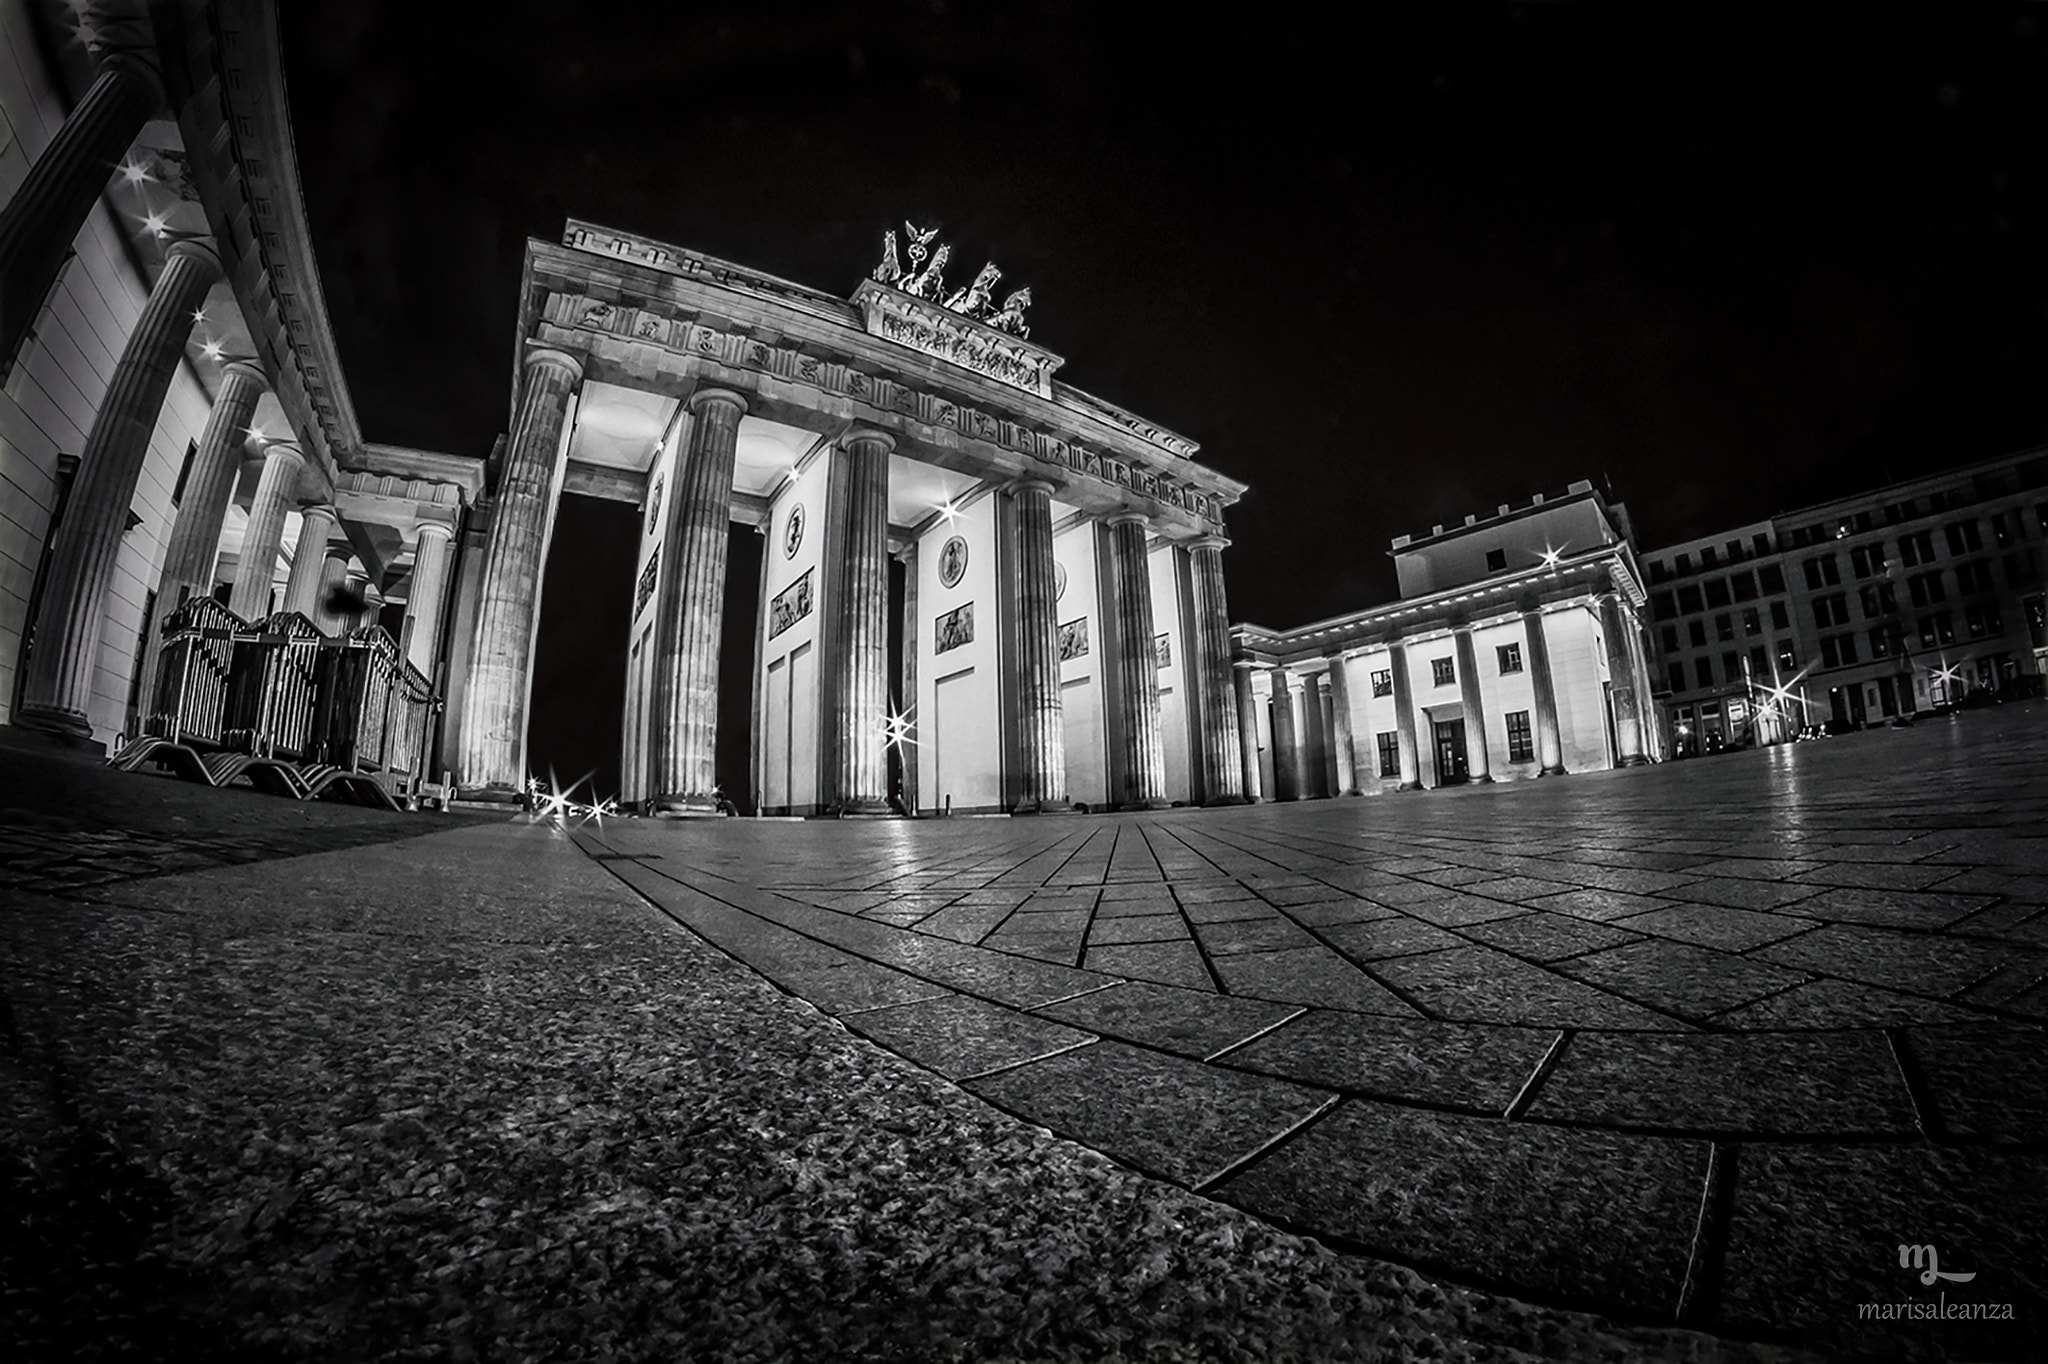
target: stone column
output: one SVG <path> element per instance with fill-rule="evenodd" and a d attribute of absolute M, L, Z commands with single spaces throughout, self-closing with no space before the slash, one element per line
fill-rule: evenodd
<path fill-rule="evenodd" d="M 1392 684 L 1392 697 L 1396 714 L 1397 749 L 1399 758 L 1399 789 L 1405 791 L 1421 789 L 1421 784 L 1413 697 L 1404 644 L 1397 640 L 1389 645 L 1389 668 Z"/>
<path fill-rule="evenodd" d="M 1274 798 L 1278 801 L 1294 801 L 1302 798 L 1301 759 L 1294 716 L 1293 699 L 1288 675 L 1283 668 L 1275 667 L 1270 670 L 1272 712 L 1271 721 L 1275 791 Z"/>
<path fill-rule="evenodd" d="M 1240 705 L 1234 701 L 1228 614 L 1221 555 L 1228 542 L 1218 537 L 1204 537 L 1188 545 L 1194 592 L 1196 685 L 1201 696 L 1202 752 L 1208 783 L 1207 805 L 1245 803 L 1256 766 L 1256 733 L 1249 739 L 1249 759 L 1245 753 Z"/>
<path fill-rule="evenodd" d="M 1070 810 L 1065 783 L 1064 722 L 1057 640 L 1056 585 L 1051 507 L 1052 483 L 1029 479 L 1011 487 L 1016 522 L 1017 684 L 1021 792 L 1016 810 L 1021 813 Z"/>
<path fill-rule="evenodd" d="M 145 59 L 119 52 L 104 60 L 93 83 L 0 213 L 0 375 L 10 368 L 94 203 L 106 187 L 115 166 L 164 99 L 162 81 Z"/>
<path fill-rule="evenodd" d="M 539 615 L 545 552 L 559 491 L 561 438 L 570 400 L 583 375 L 580 361 L 563 352 L 538 348 L 528 351 L 523 367 L 524 393 L 506 454 L 482 572 L 482 586 L 462 715 L 459 770 L 463 796 L 513 804 L 521 797 L 525 776 L 527 711 L 530 699 L 532 647 Z"/>
<path fill-rule="evenodd" d="M 334 603 L 345 595 L 350 574 L 351 551 L 345 546 L 327 546 L 321 550 L 321 568 L 316 591 L 316 609 L 309 619 L 322 634 L 339 637 L 347 633 L 349 618 L 334 607 Z"/>
<path fill-rule="evenodd" d="M 415 553 L 402 632 L 406 641 L 406 661 L 431 683 L 434 677 L 452 555 L 453 526 L 437 521 L 422 521 L 415 532 Z"/>
<path fill-rule="evenodd" d="M 1614 714 L 1618 766 L 1632 766 L 1645 764 L 1642 717 L 1638 701 L 1636 669 L 1616 596 L 1608 592 L 1599 598 L 1601 618 Z"/>
<path fill-rule="evenodd" d="M 674 471 L 662 548 L 669 561 L 658 602 L 652 696 L 649 713 L 649 810 L 662 815 L 716 814 L 716 754 L 719 670 L 737 432 L 748 403 L 741 394 L 721 388 L 702 388 L 690 396 L 691 441 Z"/>
<path fill-rule="evenodd" d="M 886 735 L 889 695 L 887 668 L 888 555 L 887 528 L 889 460 L 894 438 L 878 431 L 859 429 L 842 439 L 827 498 L 828 515 L 835 518 L 840 554 L 838 563 L 826 565 L 834 589 L 825 602 L 835 621 L 836 656 L 827 662 L 834 670 L 832 709 L 835 802 L 843 815 L 871 815 L 888 813 Z"/>
<path fill-rule="evenodd" d="M 280 442 L 265 447 L 263 465 L 250 510 L 228 609 L 247 622 L 268 617 L 275 572 L 287 513 L 296 500 L 297 486 L 306 461 L 303 452 L 295 444 Z"/>
<path fill-rule="evenodd" d="M 55 536 L 16 723 L 75 739 L 90 739 L 89 710 L 108 588 L 152 433 L 199 308 L 221 269 L 218 257 L 204 244 L 183 240 L 173 245 L 138 323 L 125 346 L 86 443 L 63 520 Z"/>
<path fill-rule="evenodd" d="M 1304 799 L 1325 798 L 1331 794 L 1328 778 L 1329 751 L 1324 711 L 1324 692 L 1322 674 L 1312 673 L 1304 677 L 1302 684 L 1302 722 L 1300 770 L 1300 794 Z"/>
<path fill-rule="evenodd" d="M 1241 753 L 1243 784 L 1243 798 L 1248 802 L 1256 801 L 1262 796 L 1255 695 L 1252 688 L 1252 664 L 1239 662 L 1232 665 L 1236 720 Z"/>
<path fill-rule="evenodd" d="M 371 580 L 368 569 L 358 561 L 349 565 L 345 580 L 346 588 L 351 604 L 341 621 L 344 632 L 352 634 L 375 621 L 381 597 Z"/>
<path fill-rule="evenodd" d="M 1353 731 L 1347 660 L 1340 651 L 1328 656 L 1328 676 L 1332 707 L 1331 741 L 1335 766 L 1335 795 L 1358 796 L 1357 757 Z"/>
<path fill-rule="evenodd" d="M 226 508 L 231 498 L 250 419 L 267 385 L 261 370 L 249 361 L 233 361 L 224 367 L 207 423 L 192 462 L 159 579 L 155 619 L 149 625 L 142 672 L 145 698 L 152 698 L 162 646 L 162 624 L 190 598 L 210 595 Z"/>
<path fill-rule="evenodd" d="M 1454 630 L 1456 665 L 1464 718 L 1469 782 L 1476 783 L 1491 783 L 1486 715 L 1483 705 L 1475 646 L 1470 628 L 1461 626 Z"/>
<path fill-rule="evenodd" d="M 1527 640 L 1526 646 L 1527 663 L 1534 700 L 1534 730 L 1541 775 L 1562 775 L 1565 771 L 1562 761 L 1561 739 L 1553 680 L 1540 607 L 1524 608 L 1523 619 Z"/>
<path fill-rule="evenodd" d="M 1161 737 L 1154 621 L 1150 586 L 1146 520 L 1141 514 L 1127 513 L 1109 518 L 1115 616 L 1107 625 L 1117 633 L 1119 673 L 1117 697 L 1121 710 L 1120 789 L 1111 791 L 1111 799 L 1126 810 L 1164 807 L 1164 759 Z"/>
<path fill-rule="evenodd" d="M 338 511 L 330 505 L 314 505 L 301 508 L 301 526 L 281 608 L 284 612 L 297 612 L 310 623 L 318 624 L 324 604 L 323 576 L 326 571 L 328 541 L 339 520 Z"/>

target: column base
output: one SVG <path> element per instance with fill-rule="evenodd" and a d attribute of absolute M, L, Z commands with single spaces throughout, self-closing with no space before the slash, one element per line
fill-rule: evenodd
<path fill-rule="evenodd" d="M 1650 765 L 1650 760 L 1645 757 L 1639 755 L 1623 758 L 1618 765 L 1622 767 L 1633 767 Z"/>
<path fill-rule="evenodd" d="M 457 786 L 450 805 L 457 807 L 470 807 L 488 809 L 521 808 L 525 803 L 523 792 L 511 786 L 493 784 L 476 787 Z"/>
<path fill-rule="evenodd" d="M 1143 800 L 1127 802 L 1120 804 L 1116 807 L 1118 811 L 1137 812 L 1171 808 L 1171 802 L 1162 798 L 1151 798 Z"/>
<path fill-rule="evenodd" d="M 1074 808 L 1072 801 L 1063 798 L 1049 801 L 1021 801 L 1010 813 L 1021 815 L 1071 813 Z"/>
<path fill-rule="evenodd" d="M 1476 776 L 1469 776 L 1464 784 L 1472 785 L 1489 784 L 1493 784 L 1494 780 L 1490 775 L 1483 774 Z"/>
<path fill-rule="evenodd" d="M 92 728 L 88 718 L 82 713 L 64 709 L 24 706 L 13 716 L 13 724 L 60 740 L 91 740 Z"/>
<path fill-rule="evenodd" d="M 1424 790 L 1423 784 L 1419 781 L 1402 783 L 1394 789 L 1403 792 Z"/>
<path fill-rule="evenodd" d="M 0 726 L 0 747 L 37 752 L 62 754 L 104 759 L 107 755 L 106 746 L 90 737 L 89 730 L 83 735 L 67 730 L 47 729 L 34 724 L 29 717 L 18 716 L 13 722 Z"/>
<path fill-rule="evenodd" d="M 1539 776 L 1558 776 L 1567 774 L 1567 769 L 1560 765 L 1543 767 L 1539 772 Z"/>
<path fill-rule="evenodd" d="M 1245 805 L 1256 803 L 1256 798 L 1244 795 L 1233 795 L 1214 798 L 1204 802 L 1204 808 L 1216 808 Z"/>
<path fill-rule="evenodd" d="M 716 798 L 708 795 L 667 795 L 652 799 L 648 803 L 648 815 L 655 818 L 714 818 L 722 816 Z"/>

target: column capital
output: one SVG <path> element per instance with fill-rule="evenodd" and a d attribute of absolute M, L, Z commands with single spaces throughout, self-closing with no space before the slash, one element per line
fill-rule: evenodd
<path fill-rule="evenodd" d="M 1002 486 L 1002 491 L 1012 494 L 1034 491 L 1041 491 L 1050 496 L 1059 490 L 1057 486 L 1044 477 L 1033 475 L 1025 475 L 1012 480 Z"/>
<path fill-rule="evenodd" d="M 419 540 L 431 534 L 440 538 L 444 543 L 452 542 L 455 532 L 454 526 L 445 521 L 431 518 L 418 520 L 415 527 L 415 541 Z"/>
<path fill-rule="evenodd" d="M 273 457 L 296 459 L 303 463 L 306 458 L 303 448 L 294 440 L 264 441 L 259 448 L 263 457 L 266 461 Z"/>
<path fill-rule="evenodd" d="M 690 395 L 685 405 L 688 411 L 694 415 L 706 404 L 713 401 L 723 401 L 735 405 L 743 416 L 749 409 L 749 400 L 745 395 L 730 389 L 719 387 L 701 387 Z"/>
<path fill-rule="evenodd" d="M 152 92 L 155 103 L 160 107 L 167 103 L 168 98 L 162 75 L 156 64 L 138 51 L 120 50 L 107 55 L 99 65 L 99 72 L 141 82 Z"/>
<path fill-rule="evenodd" d="M 223 362 L 220 373 L 224 383 L 231 375 L 253 383 L 268 392 L 270 387 L 267 374 L 258 362 L 252 359 L 237 358 Z"/>
<path fill-rule="evenodd" d="M 1224 537 L 1213 535 L 1203 535 L 1185 543 L 1183 547 L 1191 552 L 1206 550 L 1220 551 L 1230 546 L 1231 541 Z"/>
<path fill-rule="evenodd" d="M 1104 518 L 1102 524 L 1112 528 L 1132 524 L 1138 525 L 1149 531 L 1151 527 L 1151 518 L 1143 512 L 1135 511 L 1120 511 Z"/>
<path fill-rule="evenodd" d="M 847 445 L 858 443 L 881 445 L 885 452 L 893 452 L 896 446 L 896 438 L 890 433 L 871 427 L 856 427 L 848 430 L 840 439 L 840 444 Z M 746 410 L 742 399 L 742 412 Z"/>
<path fill-rule="evenodd" d="M 571 382 L 580 382 L 584 374 L 583 360 L 568 352 L 552 348 L 535 346 L 528 349 L 522 361 L 522 370 L 529 370 L 545 364 L 566 370 L 571 375 Z"/>
<path fill-rule="evenodd" d="M 222 261 L 214 246 L 205 239 L 196 237 L 180 238 L 170 246 L 166 253 L 166 262 L 181 259 L 188 260 L 196 267 L 206 271 L 217 279 L 223 272 Z"/>

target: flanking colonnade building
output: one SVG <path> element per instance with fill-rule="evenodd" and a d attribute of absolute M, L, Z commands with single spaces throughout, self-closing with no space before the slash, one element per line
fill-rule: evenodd
<path fill-rule="evenodd" d="M 1400 600 L 1283 632 L 1245 623 L 1232 627 L 1235 685 L 1252 795 L 1285 801 L 1523 779 L 1660 761 L 1665 747 L 1651 704 L 1650 643 L 1644 627 L 1645 594 L 1625 510 L 1577 481 L 1561 496 L 1536 496 L 1529 504 L 1392 542 Z"/>

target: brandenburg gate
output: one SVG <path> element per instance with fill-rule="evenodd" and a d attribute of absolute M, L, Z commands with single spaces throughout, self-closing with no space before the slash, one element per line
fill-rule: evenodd
<path fill-rule="evenodd" d="M 949 251 L 928 228 L 887 235 L 881 265 L 846 299 L 686 250 L 572 220 L 560 245 L 530 241 L 524 264 L 512 424 L 469 529 L 455 607 L 446 763 L 465 799 L 514 800 L 526 779 L 526 728 L 543 571 L 558 499 L 564 491 L 629 501 L 641 509 L 623 729 L 622 804 L 662 815 L 715 810 L 714 758 L 730 525 L 749 524 L 765 536 L 752 669 L 751 768 L 762 811 L 795 814 L 941 813 L 1034 812 L 1242 801 L 1246 792 L 1233 688 L 1222 565 L 1225 511 L 1245 486 L 1194 462 L 1195 443 L 1054 379 L 1062 358 L 1027 339 L 1028 288 L 998 302 L 993 264 L 957 290 L 943 281 Z M 902 790 L 887 790 L 889 744 L 903 747 Z M 903 564 L 902 610 L 891 611 L 890 560 Z"/>

